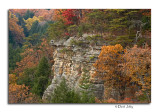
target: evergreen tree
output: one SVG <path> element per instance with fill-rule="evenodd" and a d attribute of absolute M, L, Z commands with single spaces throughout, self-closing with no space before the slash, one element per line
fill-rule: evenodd
<path fill-rule="evenodd" d="M 35 21 L 32 25 L 30 31 L 29 30 L 29 34 L 31 37 L 34 33 L 38 33 L 42 35 L 45 34 L 47 29 L 49 25 L 47 24 L 49 23 L 44 21 L 42 22 Z"/>
<path fill-rule="evenodd" d="M 33 18 L 34 14 L 34 13 L 29 10 L 28 9 L 24 16 L 24 19 L 27 20 L 29 18 Z"/>
<path fill-rule="evenodd" d="M 90 89 L 94 87 L 93 86 L 90 80 L 90 75 L 88 74 L 88 70 L 84 69 L 83 70 L 84 74 L 83 72 L 82 77 L 80 81 L 80 86 L 79 84 L 80 88 L 84 89 L 81 91 L 81 96 L 82 94 L 81 98 L 81 102 L 84 103 L 94 103 L 95 102 L 95 98 L 92 90 Z"/>
<path fill-rule="evenodd" d="M 81 103 L 81 99 L 80 95 L 73 90 L 72 90 L 67 86 L 65 78 L 63 78 L 59 86 L 58 85 L 54 91 L 53 95 L 52 96 L 51 103 Z"/>
<path fill-rule="evenodd" d="M 54 95 L 53 93 L 51 101 L 53 103 L 66 103 L 67 101 L 67 96 L 69 87 L 68 89 L 65 79 L 63 77 L 63 79 L 59 86 L 58 85 L 54 91 Z"/>
<path fill-rule="evenodd" d="M 21 47 L 13 48 L 13 44 L 10 43 L 9 46 L 9 71 L 10 73 L 12 69 L 13 71 L 16 66 L 16 62 L 18 62 L 22 59 L 21 58 L 20 54 L 22 50 L 19 48 Z"/>
<path fill-rule="evenodd" d="M 18 23 L 21 27 L 22 26 L 25 37 L 27 37 L 29 34 L 29 32 L 25 25 L 27 24 L 24 22 L 24 16 L 20 15 L 19 13 L 15 14 L 18 16 L 18 21 L 19 19 Z"/>
<path fill-rule="evenodd" d="M 63 23 L 65 22 L 59 21 L 56 22 L 51 24 L 50 25 L 48 28 L 47 32 L 50 39 L 59 39 L 65 36 L 64 34 L 67 29 L 67 26 Z"/>
<path fill-rule="evenodd" d="M 39 27 L 38 29 L 39 23 L 37 20 L 32 24 L 29 34 L 30 36 L 35 33 L 38 33 Z"/>
<path fill-rule="evenodd" d="M 42 58 L 39 63 L 37 70 L 35 74 L 35 82 L 32 90 L 33 92 L 34 93 L 40 96 L 42 96 L 44 91 L 46 88 L 46 87 L 48 84 L 49 77 L 51 73 L 51 69 L 47 59 L 45 58 L 47 57 L 42 57 Z"/>
<path fill-rule="evenodd" d="M 71 89 L 67 86 L 65 78 L 63 78 L 63 79 L 60 84 L 60 85 L 56 87 L 56 90 L 55 88 L 53 95 L 52 93 L 51 101 L 49 102 L 54 103 L 95 103 L 95 97 L 91 95 L 84 91 L 80 93 L 77 92 L 73 89 Z"/>
<path fill-rule="evenodd" d="M 25 40 L 24 45 L 25 45 L 29 46 L 30 45 L 34 46 L 41 43 L 41 35 L 39 33 L 35 33 L 31 36 L 29 36 L 24 38 Z"/>
<path fill-rule="evenodd" d="M 25 84 L 25 86 L 30 86 L 28 87 L 33 88 L 34 84 L 34 80 L 35 76 L 34 76 L 36 71 L 36 67 L 31 67 L 33 68 L 29 68 L 25 69 L 22 76 L 18 78 L 17 83 L 18 84 L 20 85 Z"/>

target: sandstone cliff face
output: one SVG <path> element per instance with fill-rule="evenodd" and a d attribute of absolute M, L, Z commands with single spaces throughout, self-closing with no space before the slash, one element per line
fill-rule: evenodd
<path fill-rule="evenodd" d="M 51 44 L 53 47 L 54 51 L 53 53 L 54 63 L 52 67 L 52 70 L 54 74 L 54 79 L 53 77 L 52 82 L 45 91 L 43 96 L 42 99 L 50 99 L 51 95 L 58 84 L 61 82 L 63 76 L 64 77 L 65 77 L 67 85 L 71 88 L 73 88 L 77 91 L 79 91 L 83 89 L 78 85 L 80 85 L 80 81 L 82 77 L 82 74 L 84 74 L 92 76 L 93 72 L 94 74 L 95 69 L 93 66 L 93 64 L 97 59 L 100 53 L 102 44 L 104 42 L 101 42 L 101 45 L 98 45 L 98 43 L 95 43 L 89 44 L 93 41 L 91 40 L 87 40 L 88 37 L 92 35 L 90 35 L 84 34 L 83 36 L 79 38 L 75 37 L 71 37 L 68 39 L 61 40 L 56 42 L 52 40 L 51 43 Z M 102 99 L 104 91 L 103 81 L 96 81 L 95 78 L 93 82 L 92 80 L 93 86 L 91 89 L 94 91 L 95 96 L 99 98 L 100 99 Z"/>

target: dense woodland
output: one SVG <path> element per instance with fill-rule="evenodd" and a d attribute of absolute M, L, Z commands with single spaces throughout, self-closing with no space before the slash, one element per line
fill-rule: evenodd
<path fill-rule="evenodd" d="M 9 33 L 8 45 L 9 53 L 9 103 L 150 103 L 151 101 L 151 9 L 10 9 L 8 13 Z M 43 101 L 42 97 L 45 90 L 50 83 L 54 75 L 51 70 L 53 63 L 53 48 L 49 43 L 52 39 L 57 41 L 66 38 L 66 39 L 73 36 L 80 37 L 85 33 L 94 35 L 87 38 L 92 41 L 88 44 L 96 44 L 98 38 L 107 44 L 101 48 L 101 52 L 97 60 L 93 65 L 96 69 L 96 71 L 91 78 L 96 78 L 104 81 L 105 89 L 103 101 L 85 91 L 81 91 L 81 95 L 72 89 L 68 88 L 64 79 L 54 92 L 51 101 Z M 119 100 L 109 98 L 108 94 L 112 88 L 116 89 L 120 94 Z M 125 88 L 131 88 L 133 91 L 131 96 L 127 98 L 125 96 L 126 93 Z M 82 81 L 89 81 L 91 77 L 87 77 Z M 78 45 L 82 43 L 77 41 L 73 44 Z"/>

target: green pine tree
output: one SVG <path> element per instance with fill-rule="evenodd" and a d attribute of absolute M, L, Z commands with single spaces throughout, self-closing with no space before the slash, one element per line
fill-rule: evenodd
<path fill-rule="evenodd" d="M 83 68 L 84 74 L 83 72 L 82 77 L 80 81 L 80 86 L 79 84 L 80 88 L 84 89 L 81 91 L 81 103 L 95 103 L 95 97 L 93 93 L 93 91 L 91 91 L 91 88 L 93 88 L 93 86 L 90 80 L 90 75 L 87 74 L 88 70 L 84 69 Z"/>
<path fill-rule="evenodd" d="M 67 86 L 65 78 L 63 78 L 63 79 L 60 84 L 60 85 L 56 87 L 53 94 L 52 94 L 50 103 L 95 103 L 94 98 L 93 96 L 88 94 L 88 92 L 84 92 L 80 94 L 80 93 L 77 92 L 73 89 L 71 89 Z"/>
<path fill-rule="evenodd" d="M 35 74 L 35 82 L 32 90 L 33 92 L 33 93 L 37 94 L 37 95 L 42 97 L 43 93 L 45 90 L 48 84 L 49 77 L 51 74 L 51 69 L 47 59 L 45 58 L 47 57 L 42 57 L 42 58 L 39 63 L 37 70 Z"/>

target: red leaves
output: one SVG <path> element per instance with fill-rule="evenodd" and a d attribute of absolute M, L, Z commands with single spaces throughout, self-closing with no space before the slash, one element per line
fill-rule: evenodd
<path fill-rule="evenodd" d="M 147 16 L 151 16 L 151 9 L 142 9 L 138 12 L 142 13 L 142 15 Z"/>
<path fill-rule="evenodd" d="M 130 98 L 126 98 L 123 100 L 119 100 L 119 101 L 112 98 L 110 98 L 106 100 L 100 101 L 99 99 L 95 98 L 96 103 L 140 103 L 138 102 L 131 101 L 133 100 Z"/>
<path fill-rule="evenodd" d="M 71 35 L 69 33 L 65 33 L 66 37 L 67 36 Z"/>
<path fill-rule="evenodd" d="M 62 12 L 62 16 L 64 17 L 65 23 L 67 25 L 68 25 L 74 24 L 75 20 L 74 22 L 74 18 L 77 19 L 78 19 L 75 14 L 74 12 L 76 11 L 73 9 L 66 9 L 66 10 Z"/>

